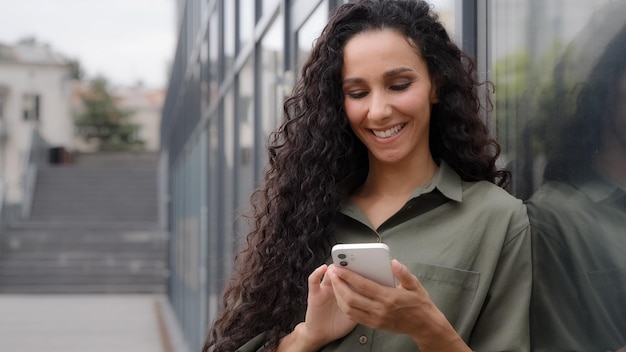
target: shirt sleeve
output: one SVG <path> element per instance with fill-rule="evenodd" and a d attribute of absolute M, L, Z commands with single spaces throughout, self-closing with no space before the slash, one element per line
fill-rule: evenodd
<path fill-rule="evenodd" d="M 530 226 L 525 216 L 527 225 L 504 244 L 489 292 L 490 292 L 479 316 L 471 336 L 470 345 L 473 350 L 480 351 L 507 350 L 512 351 L 530 351 L 529 324 L 529 308 L 532 284 L 531 239 Z"/>
<path fill-rule="evenodd" d="M 263 332 L 253 338 L 236 350 L 236 352 L 261 352 L 264 345 L 266 341 L 266 337 L 267 333 Z"/>

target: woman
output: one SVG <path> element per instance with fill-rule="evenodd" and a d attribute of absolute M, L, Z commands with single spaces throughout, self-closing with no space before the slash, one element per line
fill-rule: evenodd
<path fill-rule="evenodd" d="M 350 351 L 362 348 L 372 351 L 528 350 L 528 304 L 530 293 L 530 256 L 528 219 L 523 205 L 493 183 L 505 184 L 509 175 L 494 166 L 499 150 L 478 114 L 480 109 L 475 74 L 470 60 L 454 45 L 426 2 L 367 0 L 341 6 L 328 23 L 314 47 L 291 97 L 285 103 L 285 121 L 274 135 L 269 150 L 269 166 L 263 188 L 253 198 L 255 221 L 245 250 L 238 257 L 237 267 L 224 296 L 224 309 L 210 331 L 204 350 L 238 351 Z M 380 241 L 390 245 L 397 288 L 384 287 L 342 268 L 328 266 L 331 246 L 336 243 Z"/>

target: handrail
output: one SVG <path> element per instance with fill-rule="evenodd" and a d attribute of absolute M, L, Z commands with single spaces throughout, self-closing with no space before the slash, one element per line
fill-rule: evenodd
<path fill-rule="evenodd" d="M 0 241 L 2 240 L 2 236 L 6 227 L 5 216 L 6 218 L 5 209 L 5 201 L 6 187 L 4 178 L 0 175 Z"/>
<path fill-rule="evenodd" d="M 46 152 L 48 149 L 48 144 L 35 127 L 25 156 L 22 160 L 21 174 L 22 178 L 22 191 L 21 214 L 21 218 L 28 218 L 30 215 L 34 193 L 38 169 L 42 165 L 46 162 Z"/>

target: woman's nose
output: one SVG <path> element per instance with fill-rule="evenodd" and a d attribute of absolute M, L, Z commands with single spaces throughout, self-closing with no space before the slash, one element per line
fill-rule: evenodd
<path fill-rule="evenodd" d="M 392 112 L 392 108 L 388 99 L 388 98 L 384 92 L 378 92 L 370 94 L 370 103 L 368 115 L 368 118 L 373 121 L 383 121 L 390 117 Z"/>

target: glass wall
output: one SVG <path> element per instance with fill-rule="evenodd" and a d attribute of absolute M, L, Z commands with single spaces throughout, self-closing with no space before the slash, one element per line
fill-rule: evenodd
<path fill-rule="evenodd" d="M 265 141 L 269 135 L 279 124 L 282 118 L 282 102 L 284 101 L 283 84 L 283 80 L 285 69 L 283 60 L 284 46 L 284 16 L 278 15 L 273 20 L 268 30 L 264 35 L 260 44 L 260 89 L 256 94 L 260 95 L 259 103 L 261 114 L 261 125 L 259 131 L 261 140 Z M 260 161 L 257 179 L 261 180 L 267 159 L 265 143 L 259 143 L 257 150 L 261 152 L 258 156 Z"/>
<path fill-rule="evenodd" d="M 626 186 L 626 63 L 623 56 L 626 51 L 626 2 L 603 0 L 586 1 L 562 0 L 507 0 L 488 2 L 487 56 L 490 78 L 495 83 L 494 112 L 497 134 L 502 144 L 502 163 L 513 171 L 512 194 L 527 201 L 533 233 L 534 292 L 531 313 L 532 340 L 536 350 L 614 351 L 626 346 Z"/>
<path fill-rule="evenodd" d="M 206 207 L 206 172 L 207 153 L 205 151 L 207 138 L 203 135 L 193 143 L 191 150 L 180 156 L 178 163 L 173 170 L 172 185 L 173 202 L 172 227 L 170 235 L 170 269 L 171 273 L 170 288 L 170 298 L 175 312 L 183 330 L 187 333 L 187 340 L 193 345 L 198 344 L 204 337 L 203 327 L 206 323 L 205 309 L 207 296 L 207 251 L 202 249 L 207 248 Z"/>
<path fill-rule="evenodd" d="M 317 7 L 304 22 L 297 32 L 296 41 L 296 75 L 300 74 L 303 65 L 306 60 L 315 40 L 319 37 L 323 28 L 327 21 L 329 14 L 329 8 L 328 1 L 325 1 L 317 5 Z M 304 12 L 298 14 L 304 17 L 310 13 L 302 11 Z M 295 7 L 293 11 L 298 11 L 302 7 Z"/>
<path fill-rule="evenodd" d="M 223 3 L 224 9 L 224 19 L 223 24 L 224 38 L 223 42 L 224 52 L 224 72 L 232 72 L 237 42 L 235 39 L 236 33 L 236 24 L 235 1 L 227 1 Z"/>
<path fill-rule="evenodd" d="M 252 43 L 254 34 L 255 22 L 255 0 L 237 0 L 237 6 L 238 12 L 236 22 L 238 25 L 238 31 L 239 35 L 236 39 L 238 51 L 242 48 Z"/>
<path fill-rule="evenodd" d="M 236 117 L 236 122 L 234 138 L 235 142 L 235 162 L 237 171 L 235 176 L 237 186 L 235 191 L 236 209 L 238 214 L 245 213 L 248 208 L 250 196 L 255 186 L 254 171 L 254 134 L 255 124 L 254 119 L 255 115 L 254 104 L 254 61 L 252 56 L 246 60 L 238 74 L 236 81 L 237 82 L 236 89 L 237 94 L 235 98 L 237 102 L 235 107 Z M 246 229 L 245 223 L 241 217 L 236 218 L 237 233 L 244 234 Z"/>
<path fill-rule="evenodd" d="M 236 248 L 246 235 L 248 227 L 244 215 L 248 208 L 252 192 L 259 184 L 265 164 L 264 149 L 269 132 L 276 127 L 282 114 L 283 75 L 286 70 L 284 61 L 285 5 L 281 0 L 268 1 L 242 0 L 232 1 L 188 0 L 181 23 L 178 48 L 172 68 L 162 126 L 162 157 L 168 165 L 163 178 L 169 180 L 163 208 L 168 210 L 166 227 L 170 235 L 170 272 L 169 297 L 190 350 L 200 350 L 209 324 L 217 314 L 222 292 L 232 269 Z"/>

